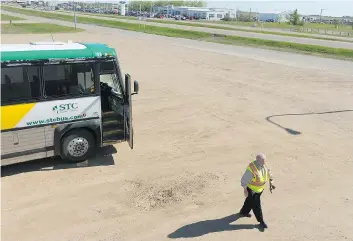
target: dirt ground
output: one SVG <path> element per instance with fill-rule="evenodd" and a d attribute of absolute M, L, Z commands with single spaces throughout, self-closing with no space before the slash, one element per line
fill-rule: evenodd
<path fill-rule="evenodd" d="M 101 31 L 96 27 L 94 31 L 72 35 L 55 35 L 56 40 L 103 42 L 116 48 L 124 72 L 128 72 L 140 82 L 140 94 L 134 96 L 133 110 L 135 137 L 135 150 L 130 150 L 126 142 L 100 150 L 97 157 L 79 165 L 67 165 L 51 160 L 41 160 L 2 168 L 1 184 L 2 188 L 2 240 L 11 241 L 98 241 L 118 240 L 155 241 L 180 239 L 195 240 L 258 240 L 267 241 L 286 240 L 311 241 L 353 240 L 353 194 L 352 190 L 353 150 L 352 138 L 353 134 L 353 64 L 334 60 L 327 65 L 324 59 L 286 54 L 289 59 L 295 59 L 292 65 L 255 60 L 259 54 L 263 60 L 267 55 L 258 49 L 248 58 L 177 45 L 179 40 L 167 40 L 151 36 L 142 39 L 132 35 Z M 271 196 L 267 188 L 262 197 L 263 213 L 270 228 L 261 233 L 254 217 L 238 219 L 236 215 L 244 200 L 240 179 L 247 165 L 259 151 L 266 153 L 278 187 Z M 48 35 L 2 35 L 2 43 L 22 43 L 31 40 L 48 40 Z M 217 48 L 216 44 L 207 44 L 208 48 Z M 268 60 L 272 52 L 268 50 Z"/>

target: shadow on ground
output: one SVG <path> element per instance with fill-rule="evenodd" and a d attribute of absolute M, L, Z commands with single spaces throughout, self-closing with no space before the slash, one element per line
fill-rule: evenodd
<path fill-rule="evenodd" d="M 98 149 L 96 154 L 94 157 L 90 158 L 83 162 L 77 163 L 67 163 L 63 161 L 60 157 L 39 159 L 37 160 L 15 164 L 13 165 L 5 166 L 1 167 L 1 177 L 4 177 L 23 173 L 37 171 L 47 171 L 63 169 L 74 168 L 90 167 L 97 166 L 102 166 L 115 165 L 114 160 L 112 155 L 118 152 L 114 146 L 107 146 Z"/>
<path fill-rule="evenodd" d="M 249 229 L 253 229 L 257 228 L 258 230 L 262 231 L 258 225 L 244 224 L 230 224 L 236 221 L 242 217 L 238 214 L 234 214 L 232 215 L 218 219 L 201 221 L 191 224 L 186 225 L 178 229 L 172 233 L 168 235 L 168 238 L 174 239 L 181 238 L 189 238 L 202 236 L 211 233 L 227 231 L 232 231 Z"/>
<path fill-rule="evenodd" d="M 293 116 L 298 116 L 315 115 L 332 114 L 336 113 L 349 112 L 353 112 L 353 110 L 348 109 L 348 110 L 329 111 L 325 112 L 316 112 L 300 113 L 288 114 L 274 115 L 266 117 L 265 119 L 269 122 L 284 130 L 288 133 L 292 135 L 296 135 L 303 134 L 299 131 L 297 131 L 290 128 L 287 128 L 273 121 L 272 118 L 276 117 Z"/>

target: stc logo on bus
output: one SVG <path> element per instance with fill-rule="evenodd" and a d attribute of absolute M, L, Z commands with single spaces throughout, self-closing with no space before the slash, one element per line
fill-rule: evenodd
<path fill-rule="evenodd" d="M 62 104 L 53 106 L 52 110 L 57 113 L 57 114 L 62 113 L 68 112 L 75 111 L 78 109 L 78 103 L 68 103 L 66 104 Z"/>

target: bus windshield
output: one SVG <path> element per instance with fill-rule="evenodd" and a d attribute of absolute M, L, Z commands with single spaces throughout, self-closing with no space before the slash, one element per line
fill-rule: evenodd
<path fill-rule="evenodd" d="M 100 74 L 100 82 L 107 84 L 110 87 L 114 90 L 115 94 L 117 94 L 122 97 L 123 96 L 122 89 L 119 83 L 117 72 L 115 68 L 113 60 L 108 62 L 105 62 L 101 63 Z"/>

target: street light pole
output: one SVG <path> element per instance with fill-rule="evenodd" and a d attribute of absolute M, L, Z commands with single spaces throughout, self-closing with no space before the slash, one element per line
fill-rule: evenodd
<path fill-rule="evenodd" d="M 326 9 L 321 9 L 320 14 L 320 24 L 322 21 L 322 14 L 323 10 L 324 10 Z"/>

